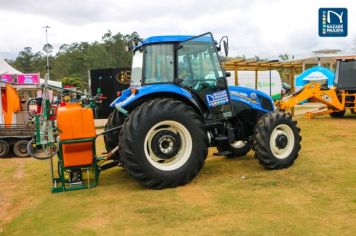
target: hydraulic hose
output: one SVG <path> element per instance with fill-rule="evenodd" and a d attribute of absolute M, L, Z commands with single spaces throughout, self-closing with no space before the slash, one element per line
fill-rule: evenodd
<path fill-rule="evenodd" d="M 45 151 L 50 150 L 50 152 L 46 152 L 47 155 L 39 154 L 41 155 L 34 153 L 33 149 L 34 150 L 32 145 L 36 142 L 35 141 L 33 138 L 32 140 L 28 142 L 27 147 L 27 151 L 31 157 L 32 157 L 39 160 L 46 160 L 51 158 L 57 154 L 58 150 L 58 144 L 53 146 L 56 149 L 52 150 L 51 147 L 43 150 Z"/>

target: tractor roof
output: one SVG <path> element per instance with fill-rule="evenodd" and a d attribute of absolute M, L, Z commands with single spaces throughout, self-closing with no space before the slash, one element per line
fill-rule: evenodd
<path fill-rule="evenodd" d="M 145 39 L 139 46 L 150 44 L 161 43 L 168 43 L 181 42 L 189 39 L 195 36 L 185 35 L 165 35 L 163 36 L 153 36 Z"/>

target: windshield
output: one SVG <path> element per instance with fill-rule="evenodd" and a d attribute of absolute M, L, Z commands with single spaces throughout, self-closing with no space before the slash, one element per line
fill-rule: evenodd
<path fill-rule="evenodd" d="M 177 76 L 180 82 L 180 83 L 194 91 L 207 106 L 215 119 L 225 119 L 232 116 L 232 110 L 229 98 L 226 79 L 223 72 L 216 49 L 215 42 L 210 32 L 203 35 L 192 38 L 179 44 L 177 52 Z"/>
<path fill-rule="evenodd" d="M 178 68 L 178 78 L 183 80 L 184 85 L 191 87 L 194 83 L 194 81 L 204 81 L 214 83 L 218 78 L 223 77 L 223 73 L 220 65 L 213 41 L 209 34 L 208 34 L 201 37 L 181 43 L 182 48 L 179 49 L 177 54 Z"/>
<path fill-rule="evenodd" d="M 131 82 L 131 86 L 140 86 L 142 81 L 142 76 L 143 58 L 143 54 L 141 50 L 139 49 L 137 50 L 136 50 L 134 55 L 133 58 L 132 65 Z"/>
<path fill-rule="evenodd" d="M 150 45 L 145 47 L 144 54 L 145 58 L 144 79 L 144 84 L 158 83 L 162 83 L 173 82 L 174 68 L 173 57 L 174 59 L 173 52 L 173 44 L 159 44 L 155 45 Z"/>

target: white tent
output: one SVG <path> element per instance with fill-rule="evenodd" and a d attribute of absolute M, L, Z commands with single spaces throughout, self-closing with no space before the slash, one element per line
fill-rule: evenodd
<path fill-rule="evenodd" d="M 17 70 L 7 63 L 4 59 L 0 58 L 0 75 L 5 74 L 17 75 L 21 75 L 25 73 L 23 73 Z M 61 87 L 62 87 L 62 82 L 49 80 L 48 84 L 52 86 Z M 45 83 L 45 81 L 44 79 L 40 79 L 40 83 L 43 84 Z"/>
<path fill-rule="evenodd" d="M 23 73 L 17 70 L 7 63 L 4 59 L 0 58 L 0 75 L 3 74 L 12 74 L 14 75 L 23 74 Z"/>
<path fill-rule="evenodd" d="M 48 85 L 62 88 L 62 82 L 58 81 L 49 80 L 48 83 Z M 44 79 L 40 79 L 40 83 L 43 84 L 45 83 L 45 80 Z"/>
<path fill-rule="evenodd" d="M 17 70 L 7 63 L 4 59 L 0 58 L 0 75 L 6 74 L 15 75 L 22 75 L 25 74 Z M 0 124 L 3 124 L 4 122 L 3 118 L 2 103 L 1 99 L 2 97 L 1 92 L 1 88 L 0 90 Z M 29 88 L 29 86 L 34 88 L 38 88 L 38 85 L 30 84 L 24 84 L 22 85 L 15 85 L 16 87 L 16 89 L 25 88 Z M 62 82 L 57 81 L 53 81 L 49 80 L 48 83 L 50 85 L 58 87 L 62 87 Z M 44 84 L 45 82 L 45 80 L 40 78 L 40 84 Z M 5 83 L 2 83 L 0 79 L 0 87 L 4 86 Z M 16 115 L 12 118 L 15 120 L 16 119 Z"/>

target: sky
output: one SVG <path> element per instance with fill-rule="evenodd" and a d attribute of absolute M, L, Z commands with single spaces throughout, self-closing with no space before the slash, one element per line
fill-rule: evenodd
<path fill-rule="evenodd" d="M 103 34 L 110 30 L 114 33 L 120 32 L 126 34 L 136 31 L 144 38 L 155 35 L 197 35 L 207 32 L 212 32 L 216 40 L 225 35 L 229 36 L 230 56 L 245 55 L 249 57 L 256 56 L 267 58 L 274 58 L 280 54 L 285 53 L 296 56 L 320 49 L 339 49 L 350 51 L 356 37 L 356 1 L 352 0 L 192 0 L 139 0 L 131 1 L 109 0 L 71 0 L 0 0 L 0 20 L 1 24 L 0 39 L 0 57 L 14 59 L 24 47 L 32 47 L 34 51 L 40 51 L 45 43 L 45 33 L 43 26 L 47 25 L 51 27 L 49 31 L 49 41 L 55 48 L 54 52 L 63 44 L 69 44 L 75 42 L 84 42 L 100 41 Z M 335 38 L 318 37 L 318 9 L 322 7 L 346 7 L 348 11 L 348 36 Z"/>

